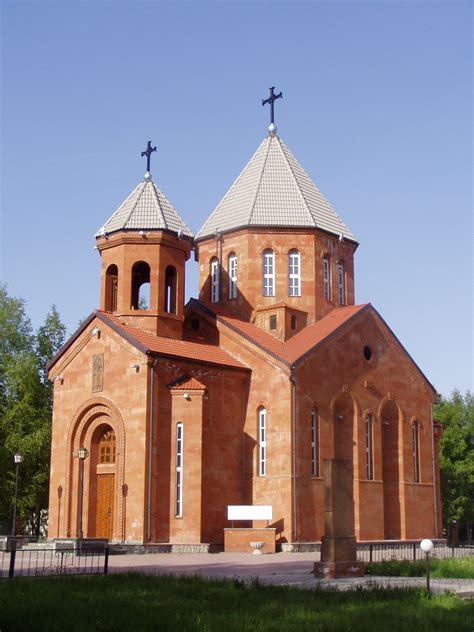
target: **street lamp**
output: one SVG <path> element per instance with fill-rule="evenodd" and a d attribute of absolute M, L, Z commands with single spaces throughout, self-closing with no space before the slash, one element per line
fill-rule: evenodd
<path fill-rule="evenodd" d="M 83 537 L 83 498 L 84 476 L 84 462 L 89 454 L 88 450 L 84 447 L 80 447 L 77 452 L 76 455 L 79 460 L 79 511 L 78 515 L 77 538 L 79 539 Z"/>
<path fill-rule="evenodd" d="M 427 589 L 428 597 L 431 598 L 430 579 L 430 569 L 429 556 L 431 551 L 433 550 L 434 546 L 433 542 L 429 539 L 423 539 L 420 544 L 421 550 L 425 553 L 426 557 L 426 567 Z"/>
<path fill-rule="evenodd" d="M 17 508 L 18 496 L 19 474 L 19 467 L 23 460 L 23 456 L 18 453 L 14 455 L 14 461 L 16 468 L 15 490 L 14 505 L 13 518 L 12 531 L 11 535 L 14 537 L 16 534 L 16 526 Z"/>

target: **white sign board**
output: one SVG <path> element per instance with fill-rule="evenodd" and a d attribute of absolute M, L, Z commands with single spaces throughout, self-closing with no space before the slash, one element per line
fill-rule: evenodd
<path fill-rule="evenodd" d="M 228 520 L 272 520 L 272 506 L 228 506 Z"/>

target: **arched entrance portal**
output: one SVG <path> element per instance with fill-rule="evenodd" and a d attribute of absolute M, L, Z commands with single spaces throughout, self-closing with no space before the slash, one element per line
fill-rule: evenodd
<path fill-rule="evenodd" d="M 382 406 L 380 414 L 382 433 L 382 465 L 383 487 L 384 525 L 384 535 L 385 539 L 401 539 L 401 519 L 399 489 L 400 474 L 399 451 L 399 411 L 397 406 L 393 400 L 387 400 Z"/>
<path fill-rule="evenodd" d="M 93 434 L 91 441 L 89 497 L 89 536 L 112 539 L 114 528 L 116 490 L 117 486 L 116 467 L 116 437 L 112 428 L 108 424 L 98 426 Z"/>

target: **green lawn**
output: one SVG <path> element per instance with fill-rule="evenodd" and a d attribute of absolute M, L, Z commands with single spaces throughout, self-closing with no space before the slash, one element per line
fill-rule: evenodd
<path fill-rule="evenodd" d="M 384 562 L 376 562 L 366 564 L 365 571 L 367 575 L 399 576 L 406 577 L 415 577 L 424 576 L 426 572 L 426 561 L 420 561 L 414 562 L 408 561 L 388 561 Z M 453 558 L 442 560 L 430 559 L 430 576 L 436 578 L 453 578 L 474 579 L 474 556 L 457 559 Z"/>
<path fill-rule="evenodd" d="M 208 581 L 197 578 L 162 577 L 136 574 L 117 574 L 108 576 L 2 580 L 0 586 L 0 632 L 31 630 L 44 632 L 55 631 L 112 631 L 131 630 L 138 632 L 149 630 L 275 631 L 328 630 L 374 631 L 399 630 L 473 631 L 474 601 L 465 602 L 453 595 L 434 596 L 430 601 L 422 589 L 376 589 L 369 591 L 340 592 L 302 589 L 254 584 L 250 588 L 237 581 Z"/>

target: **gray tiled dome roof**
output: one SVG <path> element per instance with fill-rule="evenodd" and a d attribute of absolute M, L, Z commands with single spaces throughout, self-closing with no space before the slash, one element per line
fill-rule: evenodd
<path fill-rule="evenodd" d="M 269 134 L 262 143 L 222 200 L 195 236 L 197 240 L 211 236 L 217 231 L 222 232 L 249 226 L 296 227 L 307 227 L 318 228 L 354 241 L 357 239 L 333 209 L 280 138 L 275 134 Z"/>
<path fill-rule="evenodd" d="M 100 237 L 104 235 L 123 230 L 169 230 L 177 233 L 181 230 L 183 235 L 192 237 L 192 233 L 188 227 L 165 196 L 148 176 L 134 190 L 97 232 L 95 237 Z"/>

